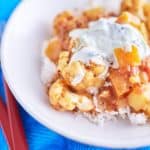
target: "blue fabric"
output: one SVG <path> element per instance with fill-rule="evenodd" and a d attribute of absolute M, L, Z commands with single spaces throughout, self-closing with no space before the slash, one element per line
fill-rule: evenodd
<path fill-rule="evenodd" d="M 20 105 L 19 108 L 19 109 L 23 123 L 27 140 L 29 147 L 30 150 L 108 150 L 105 148 L 97 148 L 78 143 L 69 139 L 67 139 L 50 130 L 43 126 L 26 113 Z M 19 2 L 21 0 L 0 0 L 0 37 L 1 37 L 4 26 L 10 15 L 13 10 Z M 0 130 L 0 150 L 8 150 L 8 147 L 4 137 L 1 128 Z M 3 98 L 4 100 L 4 93 L 2 80 L 2 76 L 1 67 L 0 69 L 0 94 Z M 150 147 L 145 147 L 147 148 L 140 148 L 138 149 L 145 150 L 150 150 Z"/>

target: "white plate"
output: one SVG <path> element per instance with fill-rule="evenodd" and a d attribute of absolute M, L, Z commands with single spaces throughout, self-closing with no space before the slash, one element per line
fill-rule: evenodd
<path fill-rule="evenodd" d="M 89 122 L 85 119 L 81 117 L 77 118 L 73 115 L 66 113 L 58 112 L 52 109 L 49 104 L 42 85 L 40 79 L 41 62 L 40 61 L 41 46 L 44 40 L 49 38 L 50 24 L 53 18 L 56 14 L 62 10 L 77 7 L 85 6 L 88 0 L 32 0 L 28 1 L 23 1 L 13 14 L 7 25 L 2 42 L 2 49 L 1 58 L 3 71 L 6 79 L 11 89 L 17 100 L 24 108 L 28 112 L 36 119 L 44 125 L 53 130 L 67 137 L 83 143 L 91 144 L 91 145 L 108 147 L 119 148 L 130 148 L 149 145 L 150 143 L 150 125 L 140 126 L 133 126 L 126 121 L 116 122 L 111 122 L 107 123 L 104 127 L 94 125 Z M 107 7 L 110 0 L 105 0 Z"/>

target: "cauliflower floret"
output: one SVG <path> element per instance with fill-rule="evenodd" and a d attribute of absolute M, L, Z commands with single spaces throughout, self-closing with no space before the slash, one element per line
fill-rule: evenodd
<path fill-rule="evenodd" d="M 63 88 L 62 84 L 63 84 L 61 80 L 58 80 L 54 83 L 53 83 L 49 90 L 49 97 L 51 105 L 55 107 L 57 109 L 59 109 L 60 108 L 59 101 L 61 98 L 61 96 L 63 92 Z"/>
<path fill-rule="evenodd" d="M 69 63 L 63 71 L 62 69 L 62 74 L 65 79 L 72 85 L 75 86 L 79 83 L 82 82 L 83 79 L 85 74 L 85 69 L 83 65 L 79 62 L 71 62 L 73 63 Z"/>
<path fill-rule="evenodd" d="M 89 88 L 94 87 L 98 89 L 100 87 L 104 84 L 104 80 L 98 77 L 95 77 L 93 72 L 91 71 L 86 71 L 85 75 L 83 79 L 80 83 L 73 87 L 75 88 L 75 89 L 79 91 L 84 90 L 86 90 L 86 92 Z"/>
<path fill-rule="evenodd" d="M 90 99 L 86 96 L 80 96 L 79 101 L 78 103 L 77 101 L 77 106 L 80 111 L 85 112 L 88 110 L 92 110 L 93 108 L 94 107 L 92 102 L 91 99 Z"/>
<path fill-rule="evenodd" d="M 143 19 L 144 17 L 143 8 L 144 4 L 144 0 L 123 0 L 122 3 L 121 7 L 121 11 L 128 11 L 135 15 L 136 15 L 141 18 Z"/>
<path fill-rule="evenodd" d="M 96 8 L 92 8 L 84 11 L 83 14 L 83 16 L 89 21 L 87 22 L 92 21 L 93 21 L 97 20 L 104 15 L 104 10 L 103 9 L 99 7 L 94 7 Z"/>
<path fill-rule="evenodd" d="M 83 62 L 77 61 L 69 62 L 69 52 L 61 52 L 58 63 L 58 69 L 60 72 L 60 73 L 66 82 L 76 90 L 79 91 L 85 91 L 89 88 L 91 87 L 95 87 L 98 88 L 102 86 L 104 82 L 104 79 L 99 77 L 99 76 L 105 69 L 105 67 L 101 65 L 98 65 L 90 63 L 88 66 L 88 67 L 82 63 Z"/>
<path fill-rule="evenodd" d="M 76 28 L 76 19 L 72 12 L 70 11 L 65 11 L 61 13 L 56 16 L 54 20 L 54 33 L 55 35 L 59 35 L 61 37 L 67 36 L 65 35 L 67 34 L 72 30 Z"/>
<path fill-rule="evenodd" d="M 71 111 L 75 109 L 76 108 L 81 111 L 91 111 L 94 107 L 92 100 L 89 96 L 83 95 L 79 95 L 72 92 L 70 90 L 67 86 L 63 80 L 59 79 L 57 81 L 53 83 L 49 90 L 49 99 L 51 104 L 55 109 L 62 110 Z"/>
<path fill-rule="evenodd" d="M 64 51 L 60 53 L 58 63 L 58 70 L 61 72 L 64 70 L 67 65 L 67 64 L 69 60 L 69 52 L 68 51 Z"/>
<path fill-rule="evenodd" d="M 68 63 L 69 61 L 69 52 L 62 52 L 60 55 L 58 63 L 58 69 L 60 72 L 60 73 L 68 84 L 74 85 L 78 83 L 79 81 L 79 84 L 84 77 L 84 74 L 85 70 L 83 65 L 79 62 L 76 62 Z"/>

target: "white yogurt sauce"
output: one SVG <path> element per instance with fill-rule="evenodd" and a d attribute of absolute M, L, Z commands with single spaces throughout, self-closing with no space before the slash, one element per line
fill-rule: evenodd
<path fill-rule="evenodd" d="M 117 48 L 122 48 L 126 51 L 131 51 L 131 48 L 134 44 L 138 49 L 139 55 L 142 59 L 150 54 L 149 46 L 148 45 L 145 41 L 143 36 L 142 35 L 138 30 L 131 26 L 127 24 L 119 24 L 115 22 L 115 19 L 100 19 L 100 20 L 93 22 L 89 24 L 89 28 L 85 29 L 76 29 L 71 32 L 70 31 L 70 36 L 74 39 L 78 39 L 80 44 L 74 49 L 74 53 L 71 59 L 71 61 L 77 61 L 79 60 L 87 64 L 90 60 L 98 64 L 103 62 L 107 65 L 112 65 L 112 67 L 117 68 L 118 64 L 116 59 L 114 55 L 114 49 Z"/>
<path fill-rule="evenodd" d="M 93 49 L 95 48 L 88 46 L 90 47 L 86 47 L 86 46 L 82 48 L 81 47 L 80 51 L 74 53 L 72 57 L 71 56 L 71 60 L 70 63 L 74 61 L 79 61 L 83 62 L 83 63 L 88 65 L 88 63 L 89 65 L 91 61 L 92 62 L 96 64 L 104 64 L 105 66 L 104 61 L 104 60 L 102 56 L 104 54 L 100 54 L 99 51 L 100 50 Z"/>

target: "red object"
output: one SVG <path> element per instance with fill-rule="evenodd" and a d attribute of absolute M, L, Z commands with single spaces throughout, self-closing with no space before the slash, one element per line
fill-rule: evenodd
<path fill-rule="evenodd" d="M 0 98 L 0 123 L 3 131 L 5 135 L 5 137 L 9 146 L 10 149 L 12 150 L 13 148 L 13 143 L 11 135 L 10 127 L 9 123 L 7 110 L 5 105 L 2 100 L 2 98 Z"/>
<path fill-rule="evenodd" d="M 6 82 L 4 80 L 5 89 L 6 101 L 7 105 L 8 117 L 10 127 L 11 135 L 13 146 L 13 150 L 28 150 L 28 146 L 26 140 L 23 127 L 22 124 L 21 118 L 20 118 L 18 110 L 16 101 L 9 88 Z"/>

